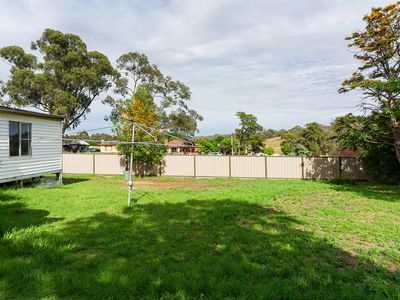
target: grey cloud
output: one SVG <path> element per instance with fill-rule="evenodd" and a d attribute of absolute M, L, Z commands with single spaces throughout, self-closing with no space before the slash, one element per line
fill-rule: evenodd
<path fill-rule="evenodd" d="M 130 51 L 143 51 L 167 74 L 186 83 L 191 87 L 193 94 L 191 105 L 206 118 L 200 126 L 201 133 L 231 132 L 237 124 L 235 114 L 238 110 L 254 113 L 265 127 L 286 128 L 312 121 L 328 123 L 337 115 L 355 110 L 360 97 L 356 94 L 340 95 L 336 92 L 341 83 L 357 66 L 347 48 L 343 37 L 363 26 L 361 19 L 374 5 L 385 5 L 391 1 L 356 0 L 304 0 L 300 1 L 286 0 L 217 0 L 190 1 L 186 0 L 152 1 L 79 1 L 21 0 L 3 2 L 0 17 L 2 24 L 0 28 L 1 46 L 16 44 L 29 47 L 30 41 L 38 38 L 45 26 L 79 34 L 90 48 L 105 52 L 113 62 L 120 54 Z M 81 128 L 99 127 L 104 124 L 103 117 L 110 110 L 97 101 L 86 121 L 82 123 Z M 0 63 L 0 78 L 6 79 L 8 66 Z"/>

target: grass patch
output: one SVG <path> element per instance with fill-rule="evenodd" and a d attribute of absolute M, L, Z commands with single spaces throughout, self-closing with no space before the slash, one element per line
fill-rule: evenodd
<path fill-rule="evenodd" d="M 64 186 L 48 189 L 33 187 L 21 189 L 6 188 L 0 189 L 0 299 L 40 298 L 157 299 L 224 299 L 229 298 L 252 299 L 355 299 L 400 298 L 400 190 L 395 187 L 373 184 L 340 184 L 294 180 L 176 179 L 141 179 L 134 192 L 135 204 L 130 210 L 126 208 L 127 194 L 121 177 L 92 176 L 68 176 Z"/>
<path fill-rule="evenodd" d="M 281 145 L 283 141 L 284 140 L 280 137 L 273 137 L 275 138 L 270 138 L 265 140 L 264 142 L 265 146 L 268 146 L 273 147 L 274 150 L 276 154 L 282 155 Z"/>

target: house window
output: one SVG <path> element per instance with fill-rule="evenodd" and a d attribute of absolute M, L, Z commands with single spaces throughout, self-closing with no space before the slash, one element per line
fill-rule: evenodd
<path fill-rule="evenodd" d="M 13 121 L 9 121 L 9 150 L 10 156 L 27 156 L 31 155 L 31 151 L 32 129 L 32 125 L 29 123 L 17 122 Z"/>

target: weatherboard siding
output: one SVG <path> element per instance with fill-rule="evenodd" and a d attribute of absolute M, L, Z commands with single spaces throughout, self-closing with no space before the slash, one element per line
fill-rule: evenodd
<path fill-rule="evenodd" d="M 28 178 L 32 175 L 57 172 L 61 171 L 62 159 L 61 120 L 54 119 L 50 119 L 42 117 L 29 116 L 11 113 L 0 112 L 0 182 L 10 181 L 17 178 Z M 9 157 L 9 121 L 26 122 L 32 124 L 32 156 L 27 156 Z"/>

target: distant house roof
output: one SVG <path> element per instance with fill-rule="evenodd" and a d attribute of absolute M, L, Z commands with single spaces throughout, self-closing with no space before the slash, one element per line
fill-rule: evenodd
<path fill-rule="evenodd" d="M 166 144 L 176 146 L 194 146 L 194 143 L 191 143 L 189 142 L 176 139 L 174 139 L 170 141 L 166 141 Z"/>
<path fill-rule="evenodd" d="M 24 115 L 40 117 L 44 118 L 57 119 L 61 120 L 65 118 L 64 117 L 59 115 L 55 115 L 42 113 L 25 110 L 14 108 L 12 108 L 4 106 L 0 106 L 0 112 L 4 112 L 9 113 Z"/>
<path fill-rule="evenodd" d="M 83 140 L 76 140 L 72 142 L 72 144 L 76 144 L 85 146 L 89 146 L 90 144 L 87 142 Z"/>
<path fill-rule="evenodd" d="M 75 140 L 67 140 L 65 145 L 64 143 L 64 146 L 73 145 L 88 146 L 89 146 L 91 145 L 87 142 L 83 140 L 79 140 L 77 139 Z"/>
<path fill-rule="evenodd" d="M 338 153 L 338 157 L 358 157 L 359 153 L 360 152 L 355 150 L 343 149 L 345 150 L 342 150 Z"/>

